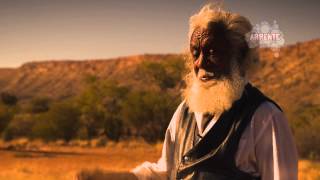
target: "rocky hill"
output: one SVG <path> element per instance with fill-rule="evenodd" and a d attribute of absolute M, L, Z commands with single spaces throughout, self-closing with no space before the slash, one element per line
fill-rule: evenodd
<path fill-rule="evenodd" d="M 320 39 L 288 46 L 281 49 L 279 58 L 274 58 L 271 49 L 262 49 L 260 53 L 261 66 L 260 70 L 253 79 L 254 84 L 260 87 L 267 94 L 279 102 L 286 109 L 296 109 L 297 106 L 302 106 L 310 104 L 320 104 Z"/>
<path fill-rule="evenodd" d="M 33 62 L 27 63 L 16 69 L 0 69 L 0 91 L 9 91 L 14 93 L 21 99 L 28 99 L 37 96 L 45 96 L 54 99 L 60 99 L 74 95 L 81 90 L 83 83 L 83 78 L 87 75 L 94 75 L 101 78 L 107 78 L 114 79 L 124 84 L 130 84 L 135 83 L 135 76 L 137 65 L 143 61 L 165 61 L 174 58 L 184 59 L 181 55 L 169 54 L 167 55 L 145 55 L 125 57 L 113 59 L 88 60 L 84 61 L 53 61 Z M 267 94 L 279 102 L 280 105 L 291 109 L 300 104 L 320 104 L 320 40 L 319 39 L 283 47 L 281 50 L 279 58 L 275 58 L 270 49 L 260 49 L 261 68 L 253 78 L 252 82 L 263 90 Z"/>
<path fill-rule="evenodd" d="M 60 99 L 74 95 L 81 90 L 84 82 L 84 78 L 89 75 L 93 75 L 102 78 L 108 78 L 116 80 L 123 84 L 128 84 L 133 83 L 134 79 L 132 78 L 136 69 L 137 65 L 143 61 L 158 61 L 165 60 L 169 58 L 179 58 L 179 55 L 140 55 L 138 56 L 134 56 L 111 59 L 88 60 L 84 61 L 74 61 L 72 60 L 56 61 L 29 62 L 16 69 L 0 69 L 0 92 L 8 91 L 16 95 L 21 99 L 28 99 L 37 96 L 44 97 L 48 97 L 52 99 Z"/>

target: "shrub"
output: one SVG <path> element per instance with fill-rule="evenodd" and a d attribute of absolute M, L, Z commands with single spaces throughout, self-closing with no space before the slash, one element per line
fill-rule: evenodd
<path fill-rule="evenodd" d="M 168 94 L 167 93 L 163 93 L 151 91 L 135 91 L 130 93 L 123 104 L 121 115 L 123 120 L 127 126 L 132 127 L 132 131 L 135 135 L 143 137 L 146 141 L 153 142 L 163 138 L 166 127 L 167 127 L 178 101 Z"/>
<path fill-rule="evenodd" d="M 33 137 L 44 138 L 42 139 L 51 140 L 62 139 L 66 141 L 70 140 L 76 136 L 80 126 L 80 111 L 72 102 L 67 101 L 54 104 L 50 110 L 46 113 L 39 115 L 36 121 L 32 130 Z"/>
<path fill-rule="evenodd" d="M 50 120 L 49 115 L 46 113 L 42 113 L 44 114 L 39 114 L 35 120 L 34 125 L 32 129 L 32 137 L 35 138 L 39 138 L 47 141 L 59 139 L 55 131 L 55 127 L 54 122 L 53 120 Z"/>
<path fill-rule="evenodd" d="M 110 139 L 117 140 L 121 137 L 121 123 L 116 112 L 120 113 L 120 104 L 128 90 L 124 87 L 120 87 L 116 82 L 108 80 L 99 80 L 89 75 L 86 82 L 87 87 L 78 98 L 78 105 L 81 112 L 81 124 L 86 130 L 81 129 L 81 136 L 83 137 L 85 132 L 87 133 L 87 137 L 90 139 L 99 135 L 100 132 L 104 132 Z"/>
<path fill-rule="evenodd" d="M 62 102 L 54 105 L 52 108 L 48 113 L 48 120 L 52 125 L 57 137 L 65 140 L 68 141 L 75 137 L 79 128 L 80 124 L 80 110 L 71 102 Z"/>
<path fill-rule="evenodd" d="M 10 121 L 13 117 L 13 113 L 10 108 L 9 108 L 5 106 L 0 104 L 0 133 L 4 132 L 3 131 L 8 125 Z"/>
<path fill-rule="evenodd" d="M 303 106 L 295 112 L 296 116 L 292 124 L 292 126 L 296 141 L 298 149 L 300 156 L 304 158 L 319 159 L 320 157 L 320 133 L 319 135 L 320 127 L 320 106 L 318 105 L 308 104 L 310 105 L 305 105 Z"/>
<path fill-rule="evenodd" d="M 17 114 L 19 115 L 15 115 L 3 132 L 3 136 L 4 140 L 11 140 L 15 138 L 22 137 L 30 137 L 33 125 L 34 125 L 34 120 L 32 115 L 30 114 Z"/>
<path fill-rule="evenodd" d="M 155 84 L 161 88 L 161 89 L 165 90 L 169 88 L 174 88 L 182 79 L 182 74 L 184 73 L 185 69 L 184 62 L 180 59 L 168 59 L 168 60 L 161 62 L 157 62 L 145 61 L 140 64 L 139 63 L 137 74 L 138 78 L 146 83 Z"/>
<path fill-rule="evenodd" d="M 104 125 L 104 131 L 106 136 L 110 139 L 115 141 L 119 141 L 120 137 L 124 135 L 123 133 L 123 129 L 124 129 L 122 120 L 117 117 L 117 115 L 111 115 L 106 117 Z"/>

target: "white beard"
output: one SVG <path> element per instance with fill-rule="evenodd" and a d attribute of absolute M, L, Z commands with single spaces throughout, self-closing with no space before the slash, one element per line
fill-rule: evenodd
<path fill-rule="evenodd" d="M 245 78 L 240 75 L 239 68 L 234 65 L 231 69 L 231 78 L 224 77 L 218 80 L 211 80 L 208 82 L 203 82 L 198 79 L 193 70 L 186 78 L 186 82 L 187 86 L 183 93 L 185 100 L 191 111 L 196 112 L 208 113 L 219 114 L 231 108 L 234 101 L 239 100 L 243 92 L 245 86 L 247 82 Z"/>

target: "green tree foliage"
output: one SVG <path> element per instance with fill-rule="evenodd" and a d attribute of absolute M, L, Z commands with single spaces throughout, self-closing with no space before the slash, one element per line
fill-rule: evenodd
<path fill-rule="evenodd" d="M 39 138 L 47 141 L 59 139 L 57 132 L 56 134 L 57 128 L 56 121 L 51 118 L 53 117 L 50 117 L 50 113 L 41 113 L 43 114 L 39 114 L 35 117 L 35 121 L 34 124 L 32 128 L 31 134 L 32 138 Z"/>
<path fill-rule="evenodd" d="M 15 138 L 22 137 L 29 137 L 31 134 L 32 128 L 34 124 L 34 122 L 33 118 L 31 114 L 16 114 L 5 129 L 3 133 L 3 138 L 6 140 L 11 140 Z"/>
<path fill-rule="evenodd" d="M 106 136 L 110 139 L 115 141 L 119 141 L 120 137 L 125 135 L 124 130 L 125 128 L 122 119 L 121 120 L 118 113 L 113 114 L 111 113 L 107 113 L 105 118 L 104 127 L 104 132 Z"/>
<path fill-rule="evenodd" d="M 147 83 L 155 84 L 164 90 L 175 87 L 180 81 L 181 83 L 182 75 L 185 69 L 184 62 L 180 59 L 172 59 L 167 61 L 161 62 L 145 61 L 141 63 L 138 67 L 138 78 L 144 81 Z"/>
<path fill-rule="evenodd" d="M 103 105 L 105 109 L 104 131 L 105 135 L 110 139 L 118 141 L 123 134 L 124 128 L 123 124 L 123 120 L 121 118 L 121 113 L 122 105 L 129 91 L 127 87 L 118 86 L 117 83 L 113 83 L 109 81 L 104 84 L 103 88 L 106 94 L 106 95 L 103 100 Z"/>
<path fill-rule="evenodd" d="M 34 138 L 41 138 L 47 140 L 63 139 L 67 141 L 73 138 L 82 138 L 91 139 L 102 135 L 117 141 L 122 138 L 133 136 L 131 135 L 142 137 L 148 141 L 156 141 L 163 138 L 165 131 L 173 113 L 180 100 L 179 92 L 174 89 L 180 84 L 182 75 L 184 70 L 184 62 L 177 58 L 159 62 L 145 61 L 138 66 L 138 73 L 139 82 L 142 82 L 142 87 L 139 83 L 128 86 L 120 85 L 115 81 L 108 79 L 100 79 L 95 76 L 86 76 L 84 89 L 72 100 L 52 102 L 47 98 L 43 97 L 38 97 L 31 100 L 27 108 L 27 114 L 22 114 L 15 116 L 14 120 L 10 122 L 11 117 L 4 111 L 0 111 L 0 128 L 5 129 L 7 139 L 23 136 Z M 24 125 L 19 126 L 20 123 Z"/>
<path fill-rule="evenodd" d="M 90 139 L 98 134 L 98 130 L 102 127 L 104 119 L 104 113 L 105 115 L 104 108 L 102 102 L 103 96 L 104 98 L 104 93 L 100 86 L 102 86 L 101 85 L 97 78 L 93 76 L 90 76 L 86 77 L 86 85 L 85 89 L 79 97 L 78 96 L 77 104 L 80 110 L 81 115 L 80 120 L 81 120 L 81 124 L 84 128 L 85 132 L 84 136 Z"/>
<path fill-rule="evenodd" d="M 165 130 L 170 120 L 174 110 L 177 105 L 177 99 L 172 99 L 169 94 L 151 91 L 147 92 L 143 91 L 137 91 L 135 92 L 131 92 L 127 97 L 125 102 L 123 103 L 122 114 L 124 122 L 130 127 L 132 127 L 132 131 L 134 135 L 138 136 L 142 136 L 145 140 L 150 141 L 155 141 L 163 138 Z"/>
<path fill-rule="evenodd" d="M 79 128 L 80 122 L 80 112 L 76 106 L 71 102 L 61 102 L 63 103 L 58 103 L 52 106 L 51 110 L 48 113 L 48 120 L 53 126 L 54 131 L 56 132 L 56 136 L 65 140 L 68 141 L 75 137 Z"/>
<path fill-rule="evenodd" d="M 131 131 L 137 136 L 141 136 L 148 141 L 155 141 L 163 138 L 163 135 L 174 111 L 180 100 L 179 95 L 179 91 L 170 91 L 182 83 L 182 77 L 185 72 L 185 65 L 183 60 L 179 58 L 176 59 L 169 59 L 160 62 L 148 61 L 142 62 L 138 67 L 138 77 L 144 84 L 155 85 L 160 89 L 152 89 L 150 88 L 131 91 L 128 95 L 123 105 L 122 112 L 123 120 L 126 124 L 126 126 L 131 127 Z"/>
<path fill-rule="evenodd" d="M 9 107 L 6 106 L 2 104 L 0 104 L 0 133 L 4 132 L 3 131 L 8 125 L 11 119 L 13 118 L 14 114 L 13 110 Z"/>
<path fill-rule="evenodd" d="M 80 126 L 80 112 L 76 105 L 71 101 L 66 101 L 53 104 L 49 111 L 45 113 L 38 115 L 32 130 L 33 137 L 39 137 L 43 138 L 47 140 L 62 139 L 68 141 L 76 137 L 78 131 Z"/>
<path fill-rule="evenodd" d="M 85 128 L 87 133 L 87 137 L 90 139 L 95 136 L 104 131 L 109 138 L 117 140 L 119 138 L 121 131 L 120 121 L 118 117 L 118 114 L 120 110 L 120 104 L 123 98 L 128 90 L 124 87 L 119 87 L 115 81 L 107 80 L 99 80 L 95 77 L 89 76 L 86 81 L 86 88 L 84 92 L 78 97 L 78 105 L 80 109 L 81 113 L 81 123 Z"/>

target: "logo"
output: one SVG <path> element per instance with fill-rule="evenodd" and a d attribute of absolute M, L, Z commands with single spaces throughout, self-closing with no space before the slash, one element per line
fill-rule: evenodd
<path fill-rule="evenodd" d="M 284 36 L 282 31 L 280 31 L 279 26 L 276 21 L 273 21 L 273 24 L 271 25 L 266 21 L 264 21 L 259 24 L 256 24 L 253 28 L 251 32 L 246 34 L 246 39 L 250 48 L 261 47 L 266 47 L 271 48 L 271 49 L 274 53 L 275 58 L 279 57 L 280 49 L 284 44 L 285 43 Z"/>

